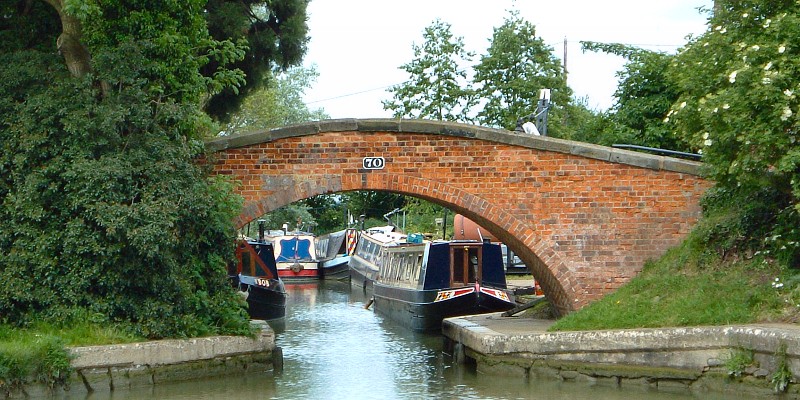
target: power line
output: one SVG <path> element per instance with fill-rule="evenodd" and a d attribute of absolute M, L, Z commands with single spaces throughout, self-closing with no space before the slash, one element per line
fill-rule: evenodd
<path fill-rule="evenodd" d="M 635 43 L 631 43 L 609 42 L 597 42 L 600 43 L 619 44 L 624 46 L 639 47 L 672 47 L 676 48 L 686 45 L 684 44 L 657 44 Z M 566 43 L 572 44 L 586 42 L 588 42 L 584 40 L 570 40 Z M 558 45 L 564 43 L 561 41 L 555 42 L 548 44 L 549 47 L 555 47 Z"/>
<path fill-rule="evenodd" d="M 316 100 L 305 102 L 308 105 L 325 102 L 345 98 L 362 94 L 390 88 L 410 82 L 410 80 L 375 88 L 363 90 L 359 91 Z M 684 45 L 656 44 L 647 44 L 625 43 L 621 43 L 613 42 L 616 44 L 620 44 L 625 46 L 640 47 L 671 47 L 676 48 Z M 559 44 L 565 44 L 564 58 L 566 58 L 566 44 L 570 43 L 572 44 L 584 42 L 580 40 L 570 40 L 568 41 L 561 41 L 548 44 L 548 46 L 553 48 Z M 565 70 L 566 68 L 566 59 L 564 63 Z"/>
<path fill-rule="evenodd" d="M 371 92 L 380 90 L 384 90 L 396 86 L 410 82 L 411 81 L 406 81 L 381 87 L 370 89 L 368 89 L 356 92 L 344 94 L 332 97 L 307 102 L 306 104 L 311 104 L 334 100 L 343 98 L 357 95 Z"/>

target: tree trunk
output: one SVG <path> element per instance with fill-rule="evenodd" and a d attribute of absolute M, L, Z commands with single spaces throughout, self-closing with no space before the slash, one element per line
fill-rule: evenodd
<path fill-rule="evenodd" d="M 66 14 L 63 10 L 63 4 L 64 0 L 46 0 L 46 2 L 54 7 L 58 13 L 62 24 L 62 32 L 57 41 L 57 47 L 60 54 L 64 57 L 67 68 L 74 77 L 83 77 L 92 70 L 90 54 L 81 41 L 82 36 L 81 23 L 73 16 Z"/>

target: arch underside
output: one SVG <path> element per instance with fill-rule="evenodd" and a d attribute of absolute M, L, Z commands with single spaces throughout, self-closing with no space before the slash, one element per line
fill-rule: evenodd
<path fill-rule="evenodd" d="M 284 176 L 265 177 L 263 197 L 246 202 L 236 224 L 239 228 L 267 213 L 294 202 L 318 195 L 359 190 L 386 191 L 420 198 L 441 205 L 474 221 L 488 230 L 511 249 L 528 267 L 541 286 L 546 296 L 562 315 L 574 310 L 576 298 L 573 288 L 574 279 L 566 264 L 556 252 L 552 251 L 553 243 L 548 243 L 536 234 L 534 229 L 488 200 L 443 183 L 419 177 L 389 175 L 378 173 L 364 173 L 357 177 L 343 177 L 339 175 L 319 175 L 302 177 Z M 501 228 L 494 220 L 503 221 L 510 229 Z"/>

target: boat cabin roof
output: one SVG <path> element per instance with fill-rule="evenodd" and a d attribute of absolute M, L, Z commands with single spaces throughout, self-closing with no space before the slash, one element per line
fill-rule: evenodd
<path fill-rule="evenodd" d="M 377 227 L 366 229 L 365 236 L 374 241 L 379 242 L 385 245 L 402 244 L 407 243 L 407 235 L 394 231 L 394 226 L 385 226 L 381 227 Z"/>

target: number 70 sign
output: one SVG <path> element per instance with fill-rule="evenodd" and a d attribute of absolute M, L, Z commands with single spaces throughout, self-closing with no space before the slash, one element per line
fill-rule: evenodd
<path fill-rule="evenodd" d="M 384 169 L 385 165 L 385 161 L 384 157 L 364 157 L 362 163 L 364 169 L 376 170 L 377 169 Z"/>

